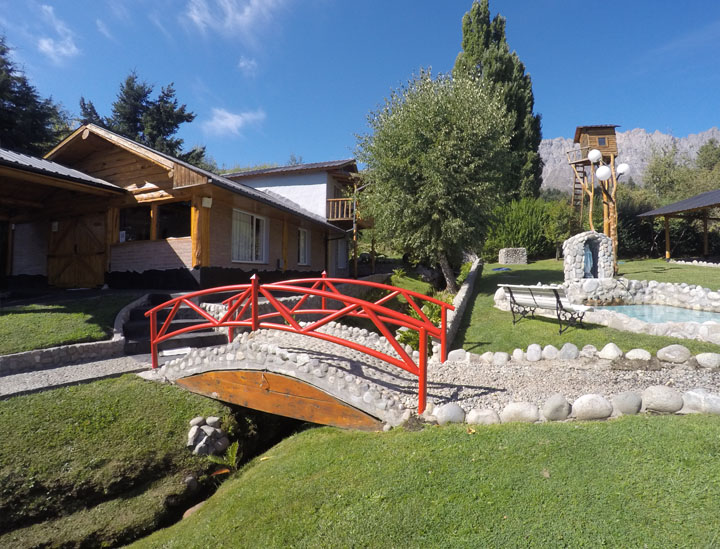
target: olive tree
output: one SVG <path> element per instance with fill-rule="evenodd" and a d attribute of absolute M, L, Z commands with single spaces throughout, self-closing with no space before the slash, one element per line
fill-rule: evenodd
<path fill-rule="evenodd" d="M 465 251 L 480 251 L 485 233 L 486 223 L 493 206 L 507 194 L 512 123 L 500 98 L 473 75 L 462 75 L 455 78 L 445 75 L 433 78 L 429 71 L 423 71 L 398 90 L 393 91 L 385 103 L 368 117 L 370 132 L 358 137 L 357 159 L 366 164 L 365 178 L 368 186 L 362 201 L 365 215 L 373 218 L 378 236 L 397 250 L 436 260 L 440 265 L 449 291 L 456 292 L 458 287 L 448 258 Z"/>

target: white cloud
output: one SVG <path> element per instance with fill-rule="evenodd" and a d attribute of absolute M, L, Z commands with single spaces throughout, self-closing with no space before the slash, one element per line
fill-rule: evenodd
<path fill-rule="evenodd" d="M 265 120 L 266 116 L 262 109 L 237 113 L 233 113 L 221 108 L 213 108 L 211 118 L 203 123 L 203 128 L 207 133 L 219 135 L 228 134 L 239 136 L 242 129 L 248 125 L 260 123 Z"/>
<path fill-rule="evenodd" d="M 238 68 L 244 73 L 249 76 L 252 76 L 256 73 L 258 65 L 255 59 L 245 57 L 241 56 L 238 62 Z"/>
<path fill-rule="evenodd" d="M 99 32 L 102 34 L 107 38 L 111 40 L 115 40 L 112 34 L 109 30 L 108 28 L 102 20 L 98 18 L 97 20 L 96 18 L 96 26 Z"/>
<path fill-rule="evenodd" d="M 275 12 L 284 5 L 285 0 L 188 0 L 185 14 L 203 33 L 207 30 L 236 35 L 242 39 L 251 40 L 259 26 L 266 24 L 271 21 Z"/>
<path fill-rule="evenodd" d="M 53 7 L 46 5 L 40 7 L 42 16 L 52 27 L 59 38 L 43 37 L 38 40 L 38 48 L 40 52 L 48 56 L 54 63 L 59 64 L 65 59 L 78 55 L 80 51 L 76 45 L 74 39 L 74 34 L 63 21 L 55 16 Z"/>
<path fill-rule="evenodd" d="M 174 41 L 172 33 L 168 31 L 166 27 L 162 24 L 162 16 L 157 12 L 153 12 L 148 15 L 148 17 L 152 24 L 156 26 L 165 37 L 168 41 L 172 42 Z"/>

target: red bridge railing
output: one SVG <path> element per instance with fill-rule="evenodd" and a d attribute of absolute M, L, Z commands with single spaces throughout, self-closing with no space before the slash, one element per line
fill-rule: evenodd
<path fill-rule="evenodd" d="M 155 307 L 145 313 L 150 319 L 150 336 L 153 369 L 158 367 L 158 345 L 175 336 L 192 331 L 210 328 L 228 328 L 228 342 L 233 340 L 236 328 L 273 329 L 306 335 L 335 343 L 364 353 L 398 367 L 418 377 L 418 412 L 423 413 L 426 403 L 427 341 L 429 336 L 440 341 L 442 363 L 447 359 L 447 310 L 454 310 L 453 306 L 439 300 L 405 289 L 368 281 L 327 277 L 324 272 L 322 277 L 290 280 L 274 283 L 260 284 L 256 275 L 251 278 L 251 283 L 218 287 L 185 294 Z M 329 334 L 317 330 L 323 326 L 342 317 L 369 319 L 387 340 L 398 356 L 393 356 L 373 348 Z M 389 325 L 417 331 L 419 335 L 419 358 L 417 364 L 398 341 Z M 220 319 L 216 318 L 194 302 L 198 298 L 214 294 L 231 292 L 235 294 L 221 302 L 228 307 Z M 341 293 L 337 288 L 338 284 L 363 286 L 387 292 L 384 296 L 372 302 Z M 205 322 L 170 331 L 171 323 L 182 305 L 186 305 L 197 313 Z M 422 309 L 423 303 L 433 303 L 441 307 L 441 326 L 433 324 Z M 391 301 L 402 297 L 419 318 L 406 315 L 386 306 Z M 277 294 L 302 296 L 291 306 L 283 304 Z M 312 315 L 322 317 L 301 326 L 295 316 Z M 170 307 L 169 315 L 158 328 L 157 312 Z M 311 305 L 308 301 L 312 295 L 320 298 L 319 308 L 316 302 Z M 270 308 L 270 312 L 260 313 L 260 306 Z M 266 303 L 258 302 L 261 296 L 267 299 Z M 336 308 L 328 306 L 334 302 Z"/>

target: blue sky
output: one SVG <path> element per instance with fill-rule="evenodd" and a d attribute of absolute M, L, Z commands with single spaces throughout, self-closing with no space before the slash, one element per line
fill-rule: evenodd
<path fill-rule="evenodd" d="M 120 83 L 133 68 L 141 78 L 159 87 L 174 81 L 179 100 L 198 116 L 180 131 L 187 147 L 202 143 L 221 166 L 285 163 L 292 154 L 310 162 L 352 157 L 357 134 L 366 131 L 365 116 L 421 67 L 432 67 L 434 72 L 449 72 L 460 49 L 462 15 L 470 8 L 471 0 L 197 0 L 0 0 L 0 30 L 14 49 L 14 58 L 43 96 L 51 96 L 75 114 L 81 96 L 93 101 L 101 114 L 108 114 Z M 571 136 L 576 125 L 614 123 L 623 129 L 642 128 L 683 136 L 717 126 L 720 109 L 720 3 L 716 0 L 627 0 L 623 1 L 529 0 L 491 0 L 491 11 L 506 16 L 509 47 L 517 51 L 533 80 L 537 112 L 542 115 L 544 138 Z"/>

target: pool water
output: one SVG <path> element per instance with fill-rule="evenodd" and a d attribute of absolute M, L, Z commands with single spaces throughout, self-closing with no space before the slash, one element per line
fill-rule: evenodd
<path fill-rule="evenodd" d="M 677 307 L 662 305 L 623 305 L 621 306 L 610 306 L 596 307 L 597 310 L 605 310 L 622 313 L 630 317 L 635 318 L 650 323 L 679 322 L 696 322 L 700 323 L 711 321 L 720 323 L 720 313 L 708 311 L 695 310 Z"/>

